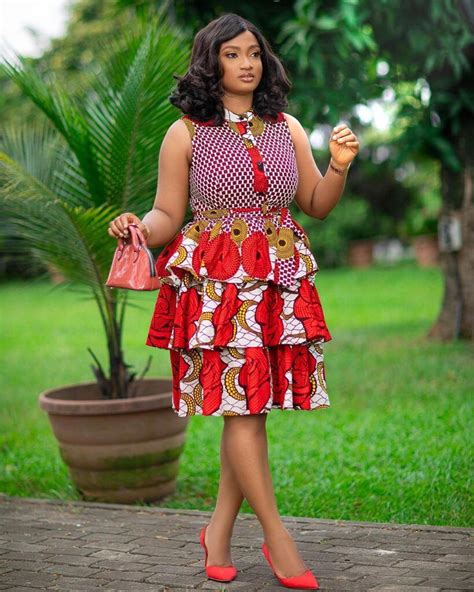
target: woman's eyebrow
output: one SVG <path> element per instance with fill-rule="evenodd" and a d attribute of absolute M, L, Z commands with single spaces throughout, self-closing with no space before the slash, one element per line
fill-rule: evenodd
<path fill-rule="evenodd" d="M 229 48 L 242 49 L 238 46 L 232 45 L 228 45 L 223 48 L 224 49 Z M 255 47 L 259 47 L 259 45 L 257 44 L 253 44 L 249 46 L 248 49 Z"/>

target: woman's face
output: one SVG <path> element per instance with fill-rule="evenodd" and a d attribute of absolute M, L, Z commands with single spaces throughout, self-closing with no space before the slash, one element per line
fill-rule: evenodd
<path fill-rule="evenodd" d="M 236 95 L 245 95 L 253 92 L 259 84 L 262 77 L 262 70 L 261 51 L 257 39 L 254 34 L 249 31 L 245 31 L 237 36 L 222 43 L 219 52 L 219 61 L 222 73 L 222 84 L 227 94 Z M 248 80 L 243 77 L 248 75 Z"/>

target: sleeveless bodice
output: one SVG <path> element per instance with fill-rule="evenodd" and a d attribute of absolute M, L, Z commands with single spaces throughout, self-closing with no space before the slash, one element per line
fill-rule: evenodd
<path fill-rule="evenodd" d="M 226 120 L 222 126 L 194 124 L 192 139 L 192 157 L 189 174 L 190 206 L 193 211 L 216 208 L 257 207 L 267 201 L 269 207 L 288 207 L 295 195 L 298 184 L 298 173 L 292 139 L 285 117 L 281 115 L 275 123 L 266 123 L 263 132 L 254 138 L 264 166 L 264 171 L 268 179 L 268 190 L 264 192 L 255 191 L 253 163 L 244 142 L 239 134 L 231 128 Z"/>
<path fill-rule="evenodd" d="M 295 196 L 298 184 L 298 173 L 295 151 L 290 130 L 283 113 L 279 113 L 275 118 L 260 118 L 252 111 L 248 111 L 245 118 L 232 113 L 233 120 L 225 120 L 222 125 L 215 125 L 213 120 L 201 122 L 186 115 L 181 117 L 190 132 L 192 145 L 192 157 L 189 172 L 189 197 L 193 218 L 164 249 L 157 261 L 158 275 L 165 276 L 163 281 L 178 287 L 187 271 L 200 280 L 206 278 L 239 284 L 258 279 L 296 289 L 298 278 L 314 275 L 318 270 L 318 265 L 310 249 L 310 242 L 304 230 L 289 213 L 289 206 Z"/>

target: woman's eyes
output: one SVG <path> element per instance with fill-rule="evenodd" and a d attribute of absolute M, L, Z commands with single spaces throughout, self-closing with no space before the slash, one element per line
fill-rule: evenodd
<path fill-rule="evenodd" d="M 226 53 L 226 57 L 227 57 L 234 55 L 238 55 L 234 52 L 232 52 L 227 54 Z M 260 51 L 256 51 L 255 53 L 254 51 L 252 55 L 256 55 L 255 54 L 260 57 L 261 53 Z"/>

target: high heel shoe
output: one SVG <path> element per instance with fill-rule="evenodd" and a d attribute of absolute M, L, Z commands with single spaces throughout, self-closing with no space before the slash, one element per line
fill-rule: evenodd
<path fill-rule="evenodd" d="M 204 549 L 205 553 L 205 570 L 208 578 L 216 581 L 225 582 L 229 582 L 236 578 L 237 572 L 236 567 L 232 565 L 226 566 L 208 566 L 207 563 L 208 552 L 207 548 L 205 544 L 205 534 L 208 524 L 201 529 L 200 534 L 200 543 Z"/>
<path fill-rule="evenodd" d="M 319 589 L 319 585 L 311 570 L 308 570 L 301 575 L 288 577 L 280 577 L 275 570 L 272 563 L 267 545 L 266 546 L 265 541 L 262 545 L 262 551 L 272 570 L 275 576 L 283 586 L 290 588 L 303 589 Z"/>

